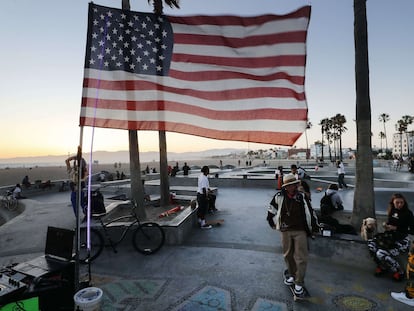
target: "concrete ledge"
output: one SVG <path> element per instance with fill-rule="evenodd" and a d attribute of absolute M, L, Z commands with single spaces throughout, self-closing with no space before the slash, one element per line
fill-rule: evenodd
<path fill-rule="evenodd" d="M 369 269 L 374 267 L 374 263 L 369 254 L 367 244 L 366 242 L 354 235 L 349 235 L 343 234 L 329 237 L 325 237 L 321 235 L 317 235 L 315 238 L 310 240 L 310 251 L 311 255 L 334 261 L 346 265 L 358 265 L 359 267 Z"/>
<path fill-rule="evenodd" d="M 363 240 L 358 236 L 343 234 L 329 237 L 325 237 L 321 235 L 317 235 L 315 238 L 310 240 L 310 254 L 314 257 L 318 257 L 344 265 L 351 266 L 357 266 L 360 268 L 367 270 L 375 270 L 375 264 L 373 259 L 370 255 L 368 249 L 367 242 Z M 400 263 L 402 268 L 405 268 L 408 258 L 406 253 L 398 255 L 398 260 Z"/>
<path fill-rule="evenodd" d="M 196 214 L 197 208 L 193 210 L 189 206 L 181 212 L 171 220 L 163 221 L 157 221 L 163 228 L 166 234 L 166 240 L 165 245 L 179 245 L 183 243 L 186 237 L 190 234 L 193 229 L 197 224 L 197 218 Z"/>

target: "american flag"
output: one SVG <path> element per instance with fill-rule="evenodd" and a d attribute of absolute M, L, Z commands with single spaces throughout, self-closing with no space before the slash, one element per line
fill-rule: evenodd
<path fill-rule="evenodd" d="M 89 9 L 88 28 L 80 125 L 119 129 L 162 130 L 225 140 L 244 141 L 282 145 L 293 145 L 307 127 L 307 106 L 304 88 L 305 77 L 307 29 L 310 17 L 310 7 L 306 6 L 286 15 L 266 15 L 250 17 L 226 16 L 199 16 L 177 17 L 127 11 L 95 5 L 91 3 Z"/>

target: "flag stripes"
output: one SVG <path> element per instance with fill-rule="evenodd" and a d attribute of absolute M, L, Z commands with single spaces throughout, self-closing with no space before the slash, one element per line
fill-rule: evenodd
<path fill-rule="evenodd" d="M 307 106 L 304 88 L 306 56 L 306 39 L 311 7 L 304 7 L 288 15 L 268 15 L 252 17 L 218 16 L 166 17 L 171 24 L 174 41 L 169 72 L 164 75 L 145 74 L 103 68 L 89 67 L 86 58 L 80 124 L 86 126 L 146 130 L 164 130 L 218 139 L 247 141 L 283 145 L 293 145 L 306 128 L 307 118 Z M 112 16 L 113 9 L 93 5 L 98 11 L 90 13 L 90 19 L 100 15 Z M 141 45 L 151 45 L 147 40 L 142 40 Z M 141 64 L 137 56 L 137 66 Z"/>

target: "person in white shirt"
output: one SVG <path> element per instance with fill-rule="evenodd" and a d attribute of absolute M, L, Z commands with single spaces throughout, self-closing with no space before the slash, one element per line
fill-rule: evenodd
<path fill-rule="evenodd" d="M 337 163 L 338 181 L 338 186 L 340 190 L 348 188 L 348 187 L 344 180 L 345 172 L 344 164 L 339 160 L 337 160 L 336 165 Z"/>
<path fill-rule="evenodd" d="M 18 199 L 19 199 L 23 198 L 21 194 L 22 190 L 20 184 L 16 184 L 16 185 L 12 193 L 13 197 L 13 198 Z"/>
<path fill-rule="evenodd" d="M 209 167 L 204 165 L 201 170 L 201 173 L 198 178 L 197 200 L 198 204 L 197 217 L 198 215 L 198 221 L 202 229 L 209 229 L 213 226 L 206 224 L 205 216 L 208 211 L 209 203 L 208 195 L 210 190 L 209 187 L 209 179 L 208 181 Z"/>

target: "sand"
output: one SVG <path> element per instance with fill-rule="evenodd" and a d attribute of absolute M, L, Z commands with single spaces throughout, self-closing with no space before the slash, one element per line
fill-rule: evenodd
<path fill-rule="evenodd" d="M 61 166 L 40 166 L 26 167 L 6 168 L 0 169 L 0 187 L 11 186 L 21 183 L 24 176 L 28 175 L 31 183 L 33 183 L 37 180 L 45 181 L 49 180 L 53 181 L 58 180 L 64 180 L 68 179 L 68 175 L 66 171 L 66 167 L 64 164 Z M 115 168 L 113 163 L 111 164 L 98 164 L 92 166 L 92 173 L 95 174 L 103 170 L 111 173 L 115 175 L 116 171 L 123 172 L 128 176 L 130 172 L 129 164 L 124 164 L 120 167 Z M 218 167 L 220 164 L 220 159 L 212 158 L 207 158 L 203 160 L 190 160 L 186 161 L 189 166 L 217 165 Z M 150 169 L 155 168 L 158 173 L 159 171 L 159 162 L 145 162 L 141 164 L 141 170 L 145 170 L 147 164 Z M 238 166 L 238 159 L 226 158 L 221 160 L 223 165 L 233 165 Z M 263 162 L 260 160 L 255 160 L 252 166 Z M 167 163 L 173 167 L 176 163 L 172 161 Z M 185 161 L 180 161 L 179 163 L 180 170 Z M 240 160 L 241 165 L 245 166 L 245 160 Z"/>

